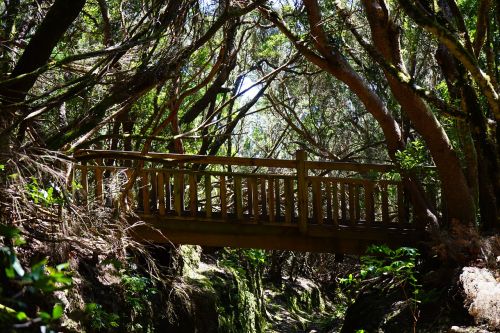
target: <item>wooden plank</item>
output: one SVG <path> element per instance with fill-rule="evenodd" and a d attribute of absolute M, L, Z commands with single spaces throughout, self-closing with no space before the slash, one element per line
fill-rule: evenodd
<path fill-rule="evenodd" d="M 151 206 L 155 212 L 157 209 L 157 183 L 156 172 L 150 172 L 149 171 L 151 184 L 150 189 L 150 208 Z"/>
<path fill-rule="evenodd" d="M 308 170 L 306 166 L 306 161 L 307 155 L 304 150 L 299 150 L 296 152 L 297 170 L 297 179 L 298 201 L 298 222 L 300 231 L 305 234 L 307 231 L 308 209 L 308 205 L 307 201 L 308 191 L 307 178 Z M 288 203 L 288 196 L 285 197 Z"/>
<path fill-rule="evenodd" d="M 258 187 L 257 178 L 255 177 L 251 177 L 253 178 L 250 178 L 251 191 L 252 195 L 252 213 L 254 221 L 257 222 L 259 221 L 259 208 Z"/>
<path fill-rule="evenodd" d="M 111 198 L 113 207 L 118 210 L 120 207 L 120 196 L 121 192 L 120 189 L 117 188 L 115 193 L 110 193 Z M 118 177 L 118 170 L 116 170 L 111 172 L 111 176 L 110 176 L 114 183 L 117 183 Z"/>
<path fill-rule="evenodd" d="M 274 185 L 275 191 L 275 198 L 276 206 L 275 204 L 276 210 L 276 220 L 278 220 L 280 218 L 281 214 L 281 209 L 280 190 L 280 180 L 279 178 L 275 178 L 275 187 Z"/>
<path fill-rule="evenodd" d="M 158 196 L 158 200 L 159 214 L 162 216 L 166 214 L 165 205 L 165 190 L 164 173 L 162 172 L 158 172 L 157 175 L 157 182 Z"/>
<path fill-rule="evenodd" d="M 167 164 L 177 165 L 183 163 L 206 164 L 233 165 L 270 167 L 287 168 L 296 168 L 296 161 L 292 160 L 253 158 L 202 155 L 193 155 L 150 152 L 144 155 L 142 152 L 130 151 L 96 150 L 78 150 L 72 155 L 76 159 L 82 161 L 96 159 L 110 159 L 133 160 L 155 161 Z M 305 166 L 308 169 L 333 170 L 342 170 L 360 172 L 374 171 L 381 172 L 387 172 L 396 170 L 395 165 L 377 164 L 321 161 L 306 161 Z M 433 167 L 425 167 L 428 169 L 433 169 Z"/>
<path fill-rule="evenodd" d="M 340 190 L 340 200 L 341 212 L 341 216 L 342 224 L 347 224 L 347 212 L 346 193 L 346 188 L 345 190 L 346 184 L 343 182 L 339 182 Z"/>
<path fill-rule="evenodd" d="M 182 191 L 183 193 L 183 179 L 184 175 L 182 173 L 178 172 L 174 174 L 174 209 L 177 215 L 181 217 L 184 206 L 183 199 Z"/>
<path fill-rule="evenodd" d="M 247 177 L 246 179 L 247 197 L 247 211 L 248 215 L 251 215 L 252 213 L 253 201 L 252 188 L 251 181 L 251 177 Z"/>
<path fill-rule="evenodd" d="M 211 175 L 207 174 L 206 173 L 204 177 L 205 179 L 205 214 L 208 219 L 212 216 L 212 190 Z"/>
<path fill-rule="evenodd" d="M 227 193 L 226 176 L 222 175 L 220 177 L 220 184 L 219 182 L 220 190 L 220 198 L 221 210 L 221 214 L 223 218 L 227 218 Z"/>
<path fill-rule="evenodd" d="M 381 202 L 382 208 L 382 223 L 387 224 L 389 223 L 389 212 L 388 193 L 388 187 L 386 183 L 380 183 L 381 189 Z"/>
<path fill-rule="evenodd" d="M 318 180 L 313 180 L 312 183 L 313 205 L 313 213 L 314 219 L 317 224 L 322 224 L 323 222 L 322 196 L 321 191 L 321 182 Z"/>
<path fill-rule="evenodd" d="M 291 179 L 285 179 L 285 189 L 284 187 L 285 193 L 285 222 L 287 223 L 292 223 L 293 213 L 294 202 L 293 197 L 293 184 Z"/>
<path fill-rule="evenodd" d="M 273 159 L 234 157 L 221 156 L 201 155 L 194 155 L 167 153 L 162 153 L 150 152 L 144 155 L 142 152 L 130 151 L 96 150 L 79 150 L 74 153 L 73 157 L 78 160 L 82 161 L 94 159 L 110 159 L 139 160 L 161 162 L 164 164 L 178 165 L 183 163 L 206 164 L 231 165 L 248 166 L 273 167 L 280 168 L 295 168 L 296 164 L 294 160 Z"/>
<path fill-rule="evenodd" d="M 353 184 L 349 183 L 348 186 L 349 206 L 349 221 L 350 225 L 355 225 L 355 213 L 354 192 L 355 192 Z"/>
<path fill-rule="evenodd" d="M 374 198 L 374 186 L 373 182 L 367 180 L 364 186 L 365 204 L 365 215 L 366 223 L 369 224 L 373 223 L 375 220 Z"/>
<path fill-rule="evenodd" d="M 339 223 L 338 218 L 339 214 L 339 210 L 338 191 L 338 183 L 336 182 L 332 182 L 332 207 L 333 213 L 332 211 L 333 219 L 333 223 L 336 227 Z"/>
<path fill-rule="evenodd" d="M 222 223 L 209 220 L 205 221 L 198 218 L 184 217 L 191 220 L 182 220 L 176 217 L 159 219 L 155 216 L 141 217 L 145 220 L 146 224 L 139 225 L 131 230 L 133 237 L 140 241 L 163 243 L 173 242 L 175 244 L 196 244 L 208 246 L 232 246 L 240 248 L 284 249 L 288 250 L 311 251 L 341 253 L 363 254 L 367 246 L 374 243 L 387 243 L 390 247 L 405 246 L 416 246 L 418 238 L 414 231 L 403 233 L 399 230 L 388 231 L 382 228 L 362 228 L 358 230 L 354 228 L 336 228 L 326 225 L 310 225 L 308 234 L 304 235 L 299 232 L 298 224 L 282 224 L 266 225 L 250 223 L 235 224 L 231 223 Z M 138 219 L 131 219 L 130 223 L 132 224 Z M 303 243 L 307 240 L 307 246 Z"/>
<path fill-rule="evenodd" d="M 307 161 L 305 166 L 309 169 L 330 170 L 339 170 L 359 172 L 361 173 L 370 171 L 383 172 L 388 172 L 393 171 L 396 169 L 394 165 L 380 164 L 373 164 L 365 163 L 361 164 L 359 163 L 341 162 L 319 161 Z"/>
<path fill-rule="evenodd" d="M 240 221 L 243 217 L 242 194 L 242 183 L 241 185 L 242 180 L 241 177 L 237 176 L 238 177 L 234 177 L 234 193 L 236 212 L 237 217 Z"/>
<path fill-rule="evenodd" d="M 135 203 L 134 200 L 134 195 L 133 190 L 134 192 L 134 186 L 132 186 L 132 188 L 128 191 L 127 196 L 127 204 L 130 210 L 134 210 L 137 205 L 136 201 Z M 132 178 L 134 171 L 131 169 L 127 169 L 126 172 L 127 182 Z"/>
<path fill-rule="evenodd" d="M 86 166 L 87 165 L 82 165 L 81 168 L 81 177 L 80 181 L 82 188 L 82 195 L 83 203 L 86 204 L 88 203 L 88 170 Z"/>
<path fill-rule="evenodd" d="M 165 208 L 167 212 L 171 211 L 172 209 L 171 187 L 170 175 L 169 171 L 164 173 L 165 189 Z"/>
<path fill-rule="evenodd" d="M 103 189 L 103 169 L 99 168 L 96 168 L 95 171 L 96 183 L 95 194 L 97 203 L 101 205 L 104 204 Z"/>
<path fill-rule="evenodd" d="M 327 221 L 332 221 L 332 196 L 331 185 L 331 181 L 325 181 L 325 187 L 326 205 L 326 209 Z"/>
<path fill-rule="evenodd" d="M 196 216 L 197 212 L 197 188 L 196 175 L 194 174 L 189 174 L 189 204 L 191 216 Z"/>
<path fill-rule="evenodd" d="M 151 213 L 150 206 L 150 195 L 149 184 L 150 186 L 149 179 L 149 172 L 142 172 L 141 175 L 141 186 L 142 198 L 143 210 L 146 215 Z"/>
<path fill-rule="evenodd" d="M 273 178 L 269 178 L 268 181 L 268 197 L 267 195 L 268 203 L 268 208 L 269 222 L 274 222 L 275 220 L 275 205 L 274 186 L 275 182 Z"/>
<path fill-rule="evenodd" d="M 361 213 L 360 210 L 360 186 L 356 184 L 357 185 L 353 185 L 354 189 L 354 208 L 355 222 L 358 223 L 360 222 Z"/>
<path fill-rule="evenodd" d="M 267 201 L 266 184 L 266 180 L 264 177 L 260 177 L 259 179 L 260 187 L 260 201 L 262 209 L 262 214 L 263 216 L 267 216 Z"/>

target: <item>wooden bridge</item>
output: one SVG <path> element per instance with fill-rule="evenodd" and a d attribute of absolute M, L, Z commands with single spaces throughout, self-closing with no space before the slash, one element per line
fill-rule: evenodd
<path fill-rule="evenodd" d="M 374 243 L 385 243 L 392 246 L 413 245 L 418 239 L 418 232 L 410 220 L 411 213 L 406 204 L 402 183 L 388 176 L 397 174 L 392 165 L 307 161 L 304 151 L 297 151 L 295 160 L 266 159 L 153 153 L 83 150 L 75 153 L 74 158 L 80 162 L 74 166 L 73 175 L 80 184 L 79 200 L 87 204 L 116 205 L 127 183 L 131 186 L 124 199 L 131 212 L 130 222 L 145 221 L 131 230 L 136 238 L 154 243 L 195 244 L 199 245 L 344 253 L 363 253 L 367 246 Z"/>

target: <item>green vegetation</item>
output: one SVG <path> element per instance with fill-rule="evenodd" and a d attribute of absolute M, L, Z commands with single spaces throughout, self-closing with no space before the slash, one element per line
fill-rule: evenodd
<path fill-rule="evenodd" d="M 21 237 L 20 230 L 14 227 L 0 224 L 0 236 L 5 244 L 11 245 L 0 247 L 0 279 L 2 283 L 0 287 L 0 329 L 11 332 L 15 328 L 29 327 L 41 324 L 50 329 L 57 326 L 64 313 L 64 308 L 62 304 L 54 302 L 52 295 L 54 291 L 64 290 L 72 287 L 72 278 L 68 268 L 68 264 L 60 264 L 55 267 L 48 266 L 45 258 L 33 264 L 27 270 L 20 262 L 15 249 L 28 246 L 27 242 Z M 40 299 L 39 304 L 33 303 L 32 299 Z"/>
<path fill-rule="evenodd" d="M 429 302 L 442 309 L 454 308 L 436 300 L 457 278 L 458 268 L 475 264 L 494 273 L 499 270 L 498 232 L 500 228 L 500 1 L 485 0 L 420 1 L 416 0 L 181 1 L 97 0 L 3 0 L 0 5 L 0 331 L 38 331 L 143 332 L 181 331 L 182 325 L 194 331 L 249 332 L 338 329 L 344 317 L 374 290 L 383 296 L 375 309 L 383 312 L 399 302 L 410 305 L 414 323 L 442 312 L 419 317 Z M 366 256 L 358 257 L 250 249 L 226 249 L 147 244 L 134 232 L 138 228 L 158 235 L 140 220 L 149 213 L 190 220 L 197 217 L 222 219 L 239 215 L 235 176 L 224 176 L 227 188 L 223 190 L 219 176 L 203 176 L 204 171 L 222 174 L 249 173 L 241 179 L 242 210 L 246 219 L 257 203 L 263 218 L 255 217 L 260 225 L 271 221 L 291 230 L 304 212 L 296 204 L 317 199 L 305 220 L 325 223 L 306 232 L 316 238 L 323 227 L 333 236 L 352 233 L 353 239 L 382 226 L 394 233 L 422 232 L 418 249 L 371 246 Z M 284 180 L 296 176 L 291 168 L 198 164 L 145 157 L 132 160 L 104 156 L 100 151 L 151 152 L 294 160 L 297 150 L 304 150 L 308 161 L 321 161 L 393 165 L 392 172 L 343 170 L 306 170 L 306 199 L 296 183 Z M 292 226 L 267 217 L 274 196 L 274 209 L 285 212 L 293 200 Z M 171 184 L 172 169 L 185 171 L 187 176 Z M 360 252 L 362 244 L 341 239 L 338 243 Z M 96 155 L 87 161 L 76 153 L 86 148 Z M 204 237 L 200 230 L 189 230 L 188 236 Z M 174 198 L 160 209 L 167 192 Z M 185 205 L 183 212 L 174 212 L 177 204 Z M 387 312 L 375 314 L 389 322 Z M 207 244 L 216 243 L 207 231 Z M 326 220 L 317 220 L 320 210 Z"/>

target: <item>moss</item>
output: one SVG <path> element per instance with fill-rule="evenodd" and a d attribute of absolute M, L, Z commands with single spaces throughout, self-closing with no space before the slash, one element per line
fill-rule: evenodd
<path fill-rule="evenodd" d="M 325 303 L 321 292 L 318 286 L 317 286 L 310 281 L 303 279 L 298 279 L 296 284 L 291 285 L 287 285 L 284 296 L 286 297 L 288 303 L 291 310 L 297 312 L 303 312 L 310 313 L 314 311 L 322 312 L 325 308 Z"/>
<path fill-rule="evenodd" d="M 241 277 L 236 271 L 230 268 L 226 268 L 223 275 L 219 272 L 215 272 L 211 279 L 214 287 L 217 293 L 217 301 L 219 320 L 219 332 L 236 333 L 254 333 L 263 332 L 264 321 L 255 295 L 250 290 L 246 279 Z"/>
<path fill-rule="evenodd" d="M 179 247 L 179 252 L 182 258 L 182 272 L 184 276 L 189 277 L 194 277 L 197 273 L 201 260 L 201 247 L 193 245 L 183 245 Z"/>
<path fill-rule="evenodd" d="M 258 299 L 252 292 L 250 287 L 246 278 L 242 277 L 236 270 L 229 268 L 222 269 L 215 267 L 210 267 L 213 269 L 207 269 L 202 272 L 198 272 L 194 275 L 191 275 L 190 282 L 200 288 L 207 294 L 215 295 L 215 305 L 217 309 L 218 332 L 225 333 L 257 333 L 264 332 L 265 324 L 265 319 L 259 305 Z"/>

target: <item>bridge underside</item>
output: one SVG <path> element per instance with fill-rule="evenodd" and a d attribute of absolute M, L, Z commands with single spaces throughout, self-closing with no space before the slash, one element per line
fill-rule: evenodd
<path fill-rule="evenodd" d="M 363 254 L 368 246 L 372 244 L 386 244 L 392 247 L 416 245 L 419 238 L 414 228 L 406 229 L 402 226 L 372 225 L 343 225 L 309 224 L 305 234 L 300 233 L 297 223 L 261 223 L 245 221 L 225 221 L 198 217 L 143 215 L 128 218 L 130 223 L 142 221 L 146 223 L 137 223 L 132 230 L 133 237 L 140 241 L 159 244 L 187 244 L 218 247 L 255 248 L 273 250 L 286 250 L 330 253 Z"/>

